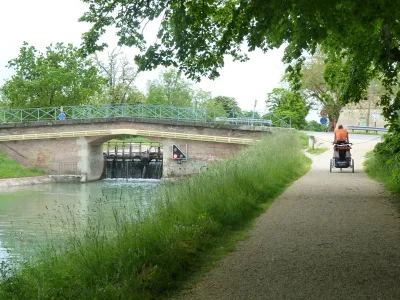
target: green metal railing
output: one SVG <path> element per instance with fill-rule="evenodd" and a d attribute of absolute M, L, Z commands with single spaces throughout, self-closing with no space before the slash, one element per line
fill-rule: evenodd
<path fill-rule="evenodd" d="M 187 107 L 180 107 L 137 104 L 122 104 L 120 105 L 99 105 L 77 106 L 55 107 L 33 108 L 20 108 L 16 109 L 0 108 L 0 124 L 34 122 L 53 120 L 69 120 L 98 119 L 121 117 L 147 118 L 158 119 L 196 122 L 205 123 L 220 123 L 261 126 L 291 127 L 291 121 L 289 117 L 279 118 L 270 114 L 257 114 L 259 117 L 245 117 L 252 116 L 252 112 L 230 112 L 220 109 L 211 109 Z"/>

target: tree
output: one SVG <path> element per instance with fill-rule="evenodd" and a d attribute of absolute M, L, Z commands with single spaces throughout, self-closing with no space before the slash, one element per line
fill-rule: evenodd
<path fill-rule="evenodd" d="M 153 80 L 149 82 L 148 86 L 147 101 L 148 104 L 152 104 L 170 106 L 178 106 L 185 107 L 192 106 L 193 94 L 194 92 L 192 88 L 190 83 L 182 77 L 180 72 L 173 69 L 162 72 L 157 80 Z"/>
<path fill-rule="evenodd" d="M 0 107 L 5 107 L 9 106 L 9 101 L 0 90 Z"/>
<path fill-rule="evenodd" d="M 203 89 L 198 89 L 193 91 L 193 103 L 194 107 L 199 108 L 204 108 L 206 105 L 207 107 L 206 103 L 210 103 L 211 100 L 212 102 L 212 97 L 211 92 L 202 90 Z"/>
<path fill-rule="evenodd" d="M 242 114 L 242 117 L 246 118 L 255 119 L 259 119 L 261 118 L 261 114 L 259 112 L 253 111 L 242 111 L 241 116 Z"/>
<path fill-rule="evenodd" d="M 120 49 L 114 48 L 113 50 L 108 52 L 108 57 L 106 62 L 101 61 L 97 54 L 94 55 L 94 61 L 101 73 L 107 80 L 107 84 L 103 92 L 98 94 L 92 98 L 92 102 L 99 103 L 109 103 L 113 104 L 130 103 L 144 103 L 146 99 L 144 95 L 140 92 L 134 84 L 138 74 L 138 71 L 121 51 Z"/>
<path fill-rule="evenodd" d="M 308 131 L 324 132 L 328 129 L 326 125 L 318 123 L 318 122 L 314 120 L 310 120 L 312 121 L 309 121 L 304 129 Z"/>
<path fill-rule="evenodd" d="M 333 54 L 329 56 L 323 55 L 321 51 L 317 51 L 313 57 L 304 63 L 302 70 L 301 89 L 304 95 L 314 103 L 322 104 L 322 109 L 326 111 L 330 126 L 329 131 L 333 130 L 334 121 L 338 121 L 342 108 L 347 104 L 344 96 L 347 85 L 347 80 L 351 71 L 347 61 L 342 58 L 338 57 Z"/>
<path fill-rule="evenodd" d="M 90 99 L 90 104 L 104 105 L 105 104 L 121 104 L 125 103 L 132 104 L 145 104 L 147 99 L 144 93 L 143 93 L 135 87 L 130 87 L 126 95 L 124 96 L 126 89 L 121 86 L 117 86 L 114 92 L 106 87 L 100 92 L 96 92 Z"/>
<path fill-rule="evenodd" d="M 303 129 L 307 124 L 305 119 L 310 109 L 310 106 L 306 104 L 306 102 L 299 94 L 289 90 L 282 88 L 275 88 L 272 92 L 267 94 L 267 98 L 266 103 L 269 110 L 272 114 L 272 120 L 274 123 L 281 122 L 282 120 L 288 123 L 290 122 L 292 127 L 299 129 Z"/>
<path fill-rule="evenodd" d="M 212 99 L 215 105 L 215 107 L 222 107 L 226 112 L 228 116 L 232 118 L 236 118 L 241 116 L 241 109 L 240 109 L 236 100 L 234 97 L 221 96 L 217 96 Z"/>
<path fill-rule="evenodd" d="M 387 92 L 381 99 L 384 114 L 396 130 L 400 131 L 400 126 L 394 125 L 398 117 L 397 112 L 400 108 L 400 93 L 393 94 L 392 87 L 397 85 L 400 66 L 400 12 L 397 1 L 387 0 L 378 1 L 348 0 L 318 0 L 311 3 L 307 0 L 286 1 L 274 0 L 230 0 L 222 1 L 206 0 L 202 1 L 180 0 L 127 1 L 123 0 L 81 0 L 90 4 L 89 9 L 79 20 L 92 23 L 92 27 L 84 36 L 83 51 L 92 52 L 102 48 L 97 42 L 108 26 L 117 26 L 120 45 L 136 46 L 145 51 L 136 58 L 142 70 L 152 69 L 159 65 L 179 67 L 188 77 L 198 79 L 202 76 L 218 77 L 218 71 L 224 64 L 224 55 L 230 55 L 237 60 L 245 60 L 246 56 L 241 51 L 243 43 L 251 51 L 257 48 L 267 51 L 287 43 L 284 59 L 286 63 L 295 62 L 299 65 L 304 61 L 303 55 L 307 52 L 314 53 L 319 43 L 331 52 L 346 58 L 352 71 L 347 79 L 347 85 L 344 91 L 343 99 L 347 102 L 359 102 L 371 80 L 377 73 L 381 73 Z M 162 19 L 156 42 L 146 48 L 142 24 L 157 18 Z M 302 69 L 296 66 L 297 72 Z"/>
<path fill-rule="evenodd" d="M 75 105 L 87 103 L 89 98 L 97 92 L 100 92 L 105 82 L 103 77 L 99 76 L 97 68 L 92 64 L 91 60 L 82 56 L 80 51 L 69 43 L 68 47 L 61 43 L 47 47 L 45 54 L 41 53 L 32 46 L 25 42 L 21 48 L 19 56 L 9 61 L 7 67 L 14 69 L 15 73 L 11 79 L 7 80 L 1 90 L 4 95 L 9 101 L 10 107 L 37 107 L 52 106 Z"/>
<path fill-rule="evenodd" d="M 221 103 L 216 103 L 213 99 L 212 97 L 210 98 L 204 102 L 201 103 L 200 107 L 205 109 L 209 111 L 210 112 L 212 117 L 229 117 L 229 115 L 224 109 L 224 108 Z"/>

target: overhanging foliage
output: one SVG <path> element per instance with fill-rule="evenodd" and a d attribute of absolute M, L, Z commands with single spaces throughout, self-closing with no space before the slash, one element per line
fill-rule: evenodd
<path fill-rule="evenodd" d="M 219 75 L 218 71 L 224 64 L 224 55 L 230 55 L 239 60 L 245 60 L 246 56 L 241 50 L 241 45 L 245 44 L 250 51 L 259 48 L 265 51 L 288 43 L 284 58 L 285 62 L 302 62 L 305 51 L 313 53 L 319 43 L 328 51 L 346 57 L 352 70 L 343 97 L 348 102 L 356 102 L 360 100 L 372 77 L 381 74 L 388 93 L 382 97 L 385 117 L 394 125 L 394 129 L 400 129 L 393 121 L 398 118 L 396 111 L 400 109 L 399 93 L 393 99 L 390 88 L 398 82 L 397 76 L 399 69 L 400 54 L 399 43 L 400 31 L 398 2 L 390 0 L 327 0 L 318 0 L 314 1 L 296 0 L 283 1 L 277 0 L 205 0 L 201 1 L 181 0 L 155 0 L 151 1 L 131 0 L 81 0 L 90 5 L 89 10 L 80 20 L 93 23 L 93 27 L 84 36 L 84 50 L 91 52 L 103 48 L 97 42 L 107 26 L 115 26 L 118 31 L 120 45 L 136 46 L 145 51 L 136 58 L 142 70 L 152 69 L 159 65 L 179 67 L 187 75 L 198 80 L 202 75 L 214 78 Z M 145 23 L 158 18 L 162 19 L 156 43 L 146 48 L 142 29 Z"/>

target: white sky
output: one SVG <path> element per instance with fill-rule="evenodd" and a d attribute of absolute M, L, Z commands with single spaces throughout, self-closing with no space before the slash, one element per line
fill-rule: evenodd
<path fill-rule="evenodd" d="M 81 42 L 81 35 L 90 28 L 90 24 L 78 22 L 78 18 L 82 16 L 88 6 L 79 0 L 14 0 L 10 1 L 0 0 L 0 85 L 12 75 L 12 71 L 7 69 L 6 65 L 9 60 L 18 56 L 19 50 L 24 40 L 41 51 L 45 51 L 45 47 L 56 42 L 72 43 L 78 46 Z M 257 51 L 250 53 L 250 61 L 244 63 L 227 61 L 224 68 L 220 71 L 220 77 L 213 81 L 205 79 L 195 86 L 211 92 L 213 96 L 221 95 L 235 97 L 241 109 L 253 110 L 254 100 L 257 99 L 256 111 L 265 111 L 265 104 L 266 94 L 274 88 L 279 86 L 280 80 L 284 72 L 284 66 L 281 61 L 283 54 L 283 48 L 264 53 Z M 145 93 L 147 81 L 157 78 L 160 69 L 154 71 L 141 73 L 136 82 L 137 87 Z M 148 25 L 144 34 L 150 41 L 154 41 L 158 25 Z M 116 46 L 117 37 L 110 32 L 103 39 L 108 43 L 111 49 Z M 132 58 L 137 51 L 132 48 L 124 48 L 123 52 Z"/>

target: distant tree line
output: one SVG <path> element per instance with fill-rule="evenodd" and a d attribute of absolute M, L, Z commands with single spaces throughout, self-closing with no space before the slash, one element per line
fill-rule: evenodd
<path fill-rule="evenodd" d="M 226 112 L 221 115 L 228 117 L 249 117 L 249 113 L 242 111 L 234 97 L 222 96 L 212 97 L 211 93 L 198 88 L 183 76 L 179 70 L 171 68 L 162 71 L 157 78 L 149 81 L 147 85 L 147 90 L 144 94 L 135 85 L 138 74 L 138 69 L 133 61 L 129 60 L 119 48 L 108 52 L 106 61 L 102 61 L 97 54 L 90 56 L 84 56 L 79 48 L 61 43 L 48 46 L 44 54 L 25 42 L 20 49 L 18 57 L 10 60 L 6 66 L 15 72 L 0 88 L 0 105 L 9 108 L 26 108 L 56 106 L 119 104 L 128 103 L 133 104 L 137 103 L 170 106 L 191 107 L 215 109 Z"/>

